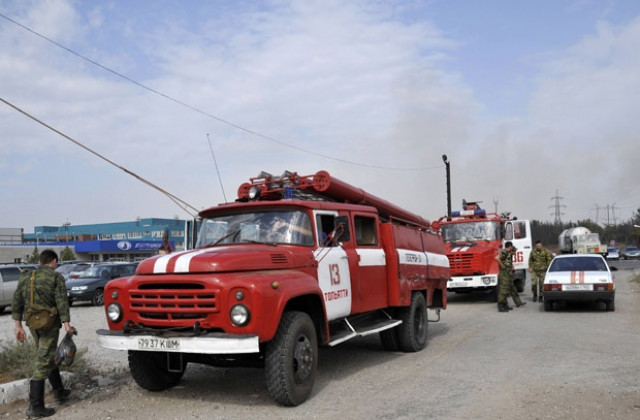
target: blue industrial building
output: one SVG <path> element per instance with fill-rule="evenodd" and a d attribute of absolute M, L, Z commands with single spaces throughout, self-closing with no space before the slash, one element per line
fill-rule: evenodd
<path fill-rule="evenodd" d="M 159 253 L 165 231 L 173 250 L 184 250 L 191 236 L 188 231 L 193 223 L 183 220 L 171 219 L 147 218 L 129 222 L 82 225 L 74 225 L 66 223 L 61 226 L 35 226 L 33 234 L 25 232 L 23 243 L 37 246 L 40 250 L 50 246 L 68 246 L 72 248 L 79 259 L 93 261 L 132 261 L 150 257 Z"/>

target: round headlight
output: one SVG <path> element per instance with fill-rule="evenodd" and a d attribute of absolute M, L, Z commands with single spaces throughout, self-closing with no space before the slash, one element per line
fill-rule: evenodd
<path fill-rule="evenodd" d="M 235 305 L 231 308 L 230 315 L 231 321 L 238 326 L 243 326 L 249 323 L 250 317 L 250 313 L 247 307 L 243 305 L 239 304 Z"/>
<path fill-rule="evenodd" d="M 121 320 L 122 316 L 122 309 L 120 305 L 116 303 L 112 303 L 110 304 L 109 304 L 106 310 L 107 317 L 108 317 L 110 321 L 115 322 L 117 322 Z"/>
<path fill-rule="evenodd" d="M 252 186 L 249 191 L 249 198 L 252 200 L 258 199 L 260 195 L 260 191 L 259 187 L 255 186 Z"/>

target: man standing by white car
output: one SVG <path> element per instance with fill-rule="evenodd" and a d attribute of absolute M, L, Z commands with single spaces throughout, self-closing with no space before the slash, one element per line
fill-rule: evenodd
<path fill-rule="evenodd" d="M 545 277 L 545 274 L 552 260 L 552 255 L 548 249 L 544 248 L 541 241 L 537 240 L 535 243 L 535 249 L 530 253 L 529 262 L 529 271 L 531 274 L 531 288 L 533 296 L 533 302 L 543 302 L 543 285 Z"/>

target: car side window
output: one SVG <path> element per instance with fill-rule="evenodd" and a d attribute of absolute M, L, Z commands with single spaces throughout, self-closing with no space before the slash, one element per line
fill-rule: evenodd
<path fill-rule="evenodd" d="M 8 282 L 16 282 L 19 280 L 20 276 L 20 269 L 15 267 L 2 267 L 4 268 L 0 268 L 0 272 L 3 282 L 7 283 Z"/>

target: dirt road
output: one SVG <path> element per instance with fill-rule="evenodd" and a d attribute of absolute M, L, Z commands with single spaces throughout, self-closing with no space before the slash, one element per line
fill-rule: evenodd
<path fill-rule="evenodd" d="M 603 304 L 569 305 L 552 312 L 544 312 L 541 304 L 531 302 L 528 284 L 523 296 L 528 305 L 506 313 L 498 313 L 494 304 L 483 295 L 449 295 L 449 307 L 442 315 L 442 322 L 429 324 L 429 345 L 421 353 L 409 354 L 384 352 L 377 337 L 354 340 L 335 347 L 321 349 L 317 381 L 310 399 L 299 407 L 289 408 L 277 406 L 268 396 L 261 369 L 226 369 L 190 365 L 180 386 L 159 394 L 140 389 L 127 375 L 86 398 L 76 398 L 51 418 L 70 419 L 196 419 L 201 418 L 260 419 L 417 419 L 640 419 L 640 284 L 631 281 L 633 270 L 616 271 L 617 291 L 615 312 L 605 312 Z M 88 346 L 90 360 L 101 365 L 104 372 L 117 372 L 126 366 L 126 354 L 98 349 L 93 330 L 106 327 L 101 308 L 73 306 L 72 317 L 81 334 L 77 341 L 80 346 Z M 24 419 L 25 403 L 0 406 L 0 419 Z M 13 330 L 9 314 L 0 315 L 0 338 L 9 338 Z M 75 395 L 82 395 L 82 390 L 74 389 Z"/>

